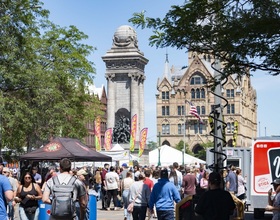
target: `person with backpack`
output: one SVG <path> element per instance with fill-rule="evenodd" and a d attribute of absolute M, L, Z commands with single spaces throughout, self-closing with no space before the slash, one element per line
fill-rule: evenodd
<path fill-rule="evenodd" d="M 56 176 L 48 180 L 43 195 L 42 201 L 47 204 L 51 204 L 52 206 L 50 220 L 63 219 L 76 219 L 75 202 L 78 202 L 80 206 L 80 214 L 79 219 L 84 219 L 86 214 L 87 200 L 87 193 L 85 188 L 83 184 L 77 177 L 73 176 L 69 173 L 71 169 L 71 162 L 68 158 L 63 158 L 60 162 L 60 173 Z"/>

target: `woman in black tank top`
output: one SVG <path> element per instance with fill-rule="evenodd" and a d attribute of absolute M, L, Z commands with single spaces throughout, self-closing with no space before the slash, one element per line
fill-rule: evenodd
<path fill-rule="evenodd" d="M 19 215 L 21 220 L 38 220 L 39 214 L 39 207 L 38 202 L 42 197 L 42 192 L 38 184 L 36 184 L 34 179 L 31 173 L 28 172 L 22 177 L 20 186 L 18 188 L 17 193 L 17 197 L 15 197 L 15 201 L 20 203 L 19 208 Z"/>

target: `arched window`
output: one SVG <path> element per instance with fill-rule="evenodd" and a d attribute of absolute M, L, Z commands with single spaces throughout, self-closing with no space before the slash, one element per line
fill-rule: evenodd
<path fill-rule="evenodd" d="M 197 111 L 199 115 L 201 114 L 200 107 L 200 106 L 195 107 L 197 108 Z"/>
<path fill-rule="evenodd" d="M 194 99 L 195 99 L 195 90 L 193 89 L 191 89 L 191 98 Z"/>
<path fill-rule="evenodd" d="M 197 88 L 196 91 L 196 98 L 199 99 L 200 99 L 200 89 Z"/>
<path fill-rule="evenodd" d="M 191 85 L 199 85 L 206 84 L 206 80 L 205 77 L 201 76 L 203 75 L 198 72 L 194 74 L 191 79 L 190 82 Z"/>
<path fill-rule="evenodd" d="M 201 90 L 201 98 L 205 98 L 205 89 L 203 87 Z"/>
<path fill-rule="evenodd" d="M 206 114 L 205 110 L 205 106 L 201 106 L 201 114 L 204 115 Z"/>

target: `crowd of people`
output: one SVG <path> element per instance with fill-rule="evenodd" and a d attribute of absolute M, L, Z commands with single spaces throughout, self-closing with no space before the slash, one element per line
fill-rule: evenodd
<path fill-rule="evenodd" d="M 117 166 L 111 166 L 107 163 L 102 167 L 92 169 L 85 167 L 78 169 L 71 168 L 71 161 L 65 158 L 61 160 L 58 167 L 50 166 L 46 175 L 43 176 L 38 173 L 38 167 L 34 166 L 29 170 L 21 174 L 19 179 L 12 175 L 13 171 L 6 167 L 0 157 L 0 189 L 3 193 L 0 193 L 0 219 L 5 219 L 14 220 L 15 204 L 19 203 L 18 210 L 20 220 L 39 220 L 39 200 L 47 204 L 52 204 L 55 181 L 67 184 L 74 176 L 73 187 L 73 200 L 75 204 L 75 211 L 71 218 L 76 220 L 83 219 L 89 219 L 90 208 L 89 205 L 89 190 L 94 191 L 98 202 L 100 200 L 103 210 L 110 211 L 123 211 L 124 216 L 124 220 L 142 220 L 156 218 L 160 220 L 174 219 L 175 204 L 183 201 L 187 197 L 191 197 L 192 201 L 196 201 L 192 208 L 193 214 L 200 216 L 204 219 L 229 219 L 231 215 L 238 215 L 238 208 L 236 208 L 238 203 L 243 204 L 246 200 L 246 176 L 242 177 L 242 170 L 232 165 L 222 172 L 218 173 L 207 170 L 204 164 L 200 164 L 191 166 L 181 166 L 176 162 L 167 167 L 151 166 L 143 166 L 137 165 L 130 167 L 125 162 L 121 167 Z M 276 195 L 273 199 L 271 196 L 273 191 L 268 191 L 268 205 L 265 210 L 273 211 L 274 216 L 279 216 L 280 198 L 280 179 L 277 179 L 272 182 Z M 50 219 L 56 219 L 51 214 Z"/>
<path fill-rule="evenodd" d="M 166 167 L 150 166 L 152 167 L 135 165 L 134 167 L 130 167 L 125 163 L 120 167 L 115 167 L 105 164 L 103 168 L 98 170 L 101 172 L 101 187 L 98 193 L 99 197 L 102 201 L 102 210 L 124 210 L 124 220 L 136 219 L 145 220 L 147 215 L 149 220 L 150 218 L 167 219 L 174 219 L 174 205 L 186 197 L 191 196 L 196 199 L 197 204 L 192 208 L 196 207 L 193 211 L 198 215 L 202 216 L 206 219 L 228 219 L 230 215 L 237 215 L 238 210 L 234 212 L 236 205 L 236 201 L 241 201 L 244 206 L 246 199 L 246 177 L 241 176 L 241 169 L 230 165 L 228 168 L 229 169 L 215 175 L 215 172 L 210 173 L 203 164 L 191 166 L 180 166 L 176 161 L 170 166 Z M 221 207 L 225 207 L 225 211 L 220 213 L 218 204 L 216 208 L 219 218 L 215 215 L 207 214 L 207 217 L 203 214 L 209 212 L 214 213 L 215 207 L 211 207 L 217 202 L 214 201 L 216 192 L 220 196 L 225 200 L 221 200 Z M 129 212 L 129 204 L 134 203 L 133 211 Z M 208 204 L 205 204 L 205 197 L 209 197 Z M 221 179 L 216 179 L 218 174 Z M 203 195 L 203 200 L 198 199 Z M 211 194 L 205 193 L 211 190 Z M 216 190 L 221 188 L 221 191 Z M 227 200 L 229 202 L 222 202 Z"/>

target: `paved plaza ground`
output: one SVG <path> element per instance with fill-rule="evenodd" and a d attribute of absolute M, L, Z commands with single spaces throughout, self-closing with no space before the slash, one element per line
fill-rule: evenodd
<path fill-rule="evenodd" d="M 97 216 L 96 220 L 123 220 L 124 218 L 124 214 L 123 210 L 114 211 L 112 207 L 112 209 L 111 211 L 101 210 L 101 201 L 98 201 L 97 204 L 97 208 L 96 213 L 97 211 Z M 244 220 L 254 220 L 253 210 L 251 209 L 250 208 L 248 212 L 245 212 L 245 215 Z M 272 215 L 268 211 L 268 214 L 266 211 L 264 218 L 259 218 L 259 220 L 266 220 L 271 219 Z M 18 207 L 16 207 L 16 209 L 15 220 L 19 220 L 18 211 Z M 145 219 L 148 220 L 148 217 Z M 43 219 L 46 220 L 48 219 Z M 41 220 L 40 218 L 39 220 Z M 155 218 L 154 220 L 156 220 Z"/>

